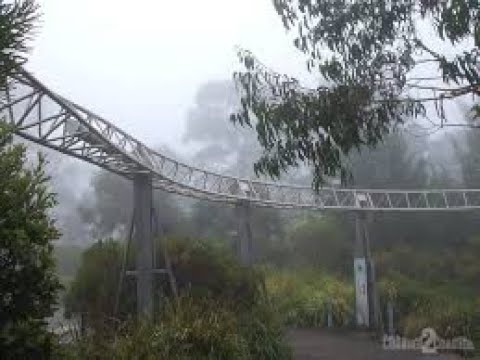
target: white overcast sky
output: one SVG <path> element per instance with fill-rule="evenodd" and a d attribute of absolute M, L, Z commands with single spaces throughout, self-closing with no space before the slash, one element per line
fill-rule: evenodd
<path fill-rule="evenodd" d="M 304 60 L 295 49 L 272 5 L 272 0 L 138 0 L 134 1 L 112 0 L 39 0 L 43 15 L 27 68 L 48 86 L 68 98 L 93 110 L 151 146 L 165 144 L 181 152 L 181 139 L 186 114 L 200 85 L 210 80 L 230 79 L 233 71 L 240 68 L 235 51 L 235 45 L 252 50 L 262 61 L 278 70 L 302 76 L 304 67 Z"/>

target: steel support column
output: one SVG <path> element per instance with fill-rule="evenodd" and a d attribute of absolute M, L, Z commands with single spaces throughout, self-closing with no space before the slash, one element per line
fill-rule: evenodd
<path fill-rule="evenodd" d="M 153 248 L 152 215 L 152 178 L 150 174 L 144 173 L 136 173 L 133 181 L 134 205 L 134 223 L 135 229 L 134 248 L 136 259 L 137 293 L 137 311 L 139 316 L 152 318 L 153 314 L 153 284 L 152 280 L 153 268 Z"/>
<path fill-rule="evenodd" d="M 238 236 L 236 237 L 237 243 L 235 247 L 238 256 L 242 263 L 247 264 L 252 264 L 254 260 L 254 256 L 253 237 L 252 237 L 250 204 L 246 201 L 242 201 L 237 203 L 236 208 L 237 219 L 239 226 L 238 232 Z"/>

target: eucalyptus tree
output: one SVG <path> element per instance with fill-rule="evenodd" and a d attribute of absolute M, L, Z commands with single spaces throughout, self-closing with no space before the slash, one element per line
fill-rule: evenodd
<path fill-rule="evenodd" d="M 375 147 L 392 129 L 412 119 L 427 118 L 440 127 L 448 120 L 447 103 L 463 97 L 480 95 L 480 6 L 478 0 L 341 0 L 323 1 L 301 0 L 273 0 L 274 7 L 287 30 L 294 33 L 294 46 L 305 55 L 307 68 L 314 75 L 323 79 L 317 88 L 305 88 L 296 78 L 272 71 L 247 50 L 239 50 L 239 58 L 245 69 L 233 74 L 242 95 L 242 109 L 231 116 L 232 121 L 241 125 L 255 127 L 263 152 L 253 167 L 256 172 L 277 178 L 290 167 L 306 163 L 314 169 L 314 187 L 320 186 L 327 177 L 339 176 L 346 181 L 351 173 L 345 160 L 350 152 L 363 146 Z M 477 100 L 473 107 L 478 117 L 480 110 Z"/>

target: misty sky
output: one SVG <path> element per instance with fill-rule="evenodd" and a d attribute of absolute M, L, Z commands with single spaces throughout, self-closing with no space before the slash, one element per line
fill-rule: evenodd
<path fill-rule="evenodd" d="M 122 0 L 38 0 L 43 14 L 27 67 L 44 83 L 63 95 L 103 116 L 150 146 L 166 145 L 185 155 L 186 148 L 181 142 L 186 116 L 193 103 L 195 94 L 201 85 L 211 80 L 231 79 L 233 72 L 241 68 L 236 55 L 236 45 L 251 50 L 266 64 L 274 69 L 303 79 L 307 78 L 304 58 L 294 47 L 272 5 L 272 0 L 187 0 L 181 1 L 149 0 L 126 1 Z M 452 109 L 455 114 L 459 109 Z"/>
<path fill-rule="evenodd" d="M 236 45 L 251 50 L 264 63 L 275 70 L 304 79 L 308 77 L 303 56 L 294 47 L 273 7 L 272 0 L 188 0 L 181 1 L 149 0 L 126 1 L 122 0 L 37 0 L 43 13 L 27 67 L 45 84 L 62 95 L 98 113 L 151 147 L 167 146 L 188 159 L 192 153 L 182 142 L 186 117 L 193 104 L 197 90 L 208 81 L 231 79 L 233 71 L 242 69 L 236 56 Z M 74 202 L 82 200 L 82 194 L 91 190 L 89 179 L 95 168 L 60 154 L 51 154 L 54 187 L 61 201 L 55 212 L 63 217 L 62 228 L 75 232 L 79 221 Z M 77 238 L 77 234 L 66 237 Z"/>
<path fill-rule="evenodd" d="M 241 69 L 236 54 L 236 46 L 251 50 L 267 64 L 276 70 L 304 78 L 306 74 L 304 58 L 295 49 L 272 5 L 272 0 L 191 0 L 181 1 L 147 0 L 126 1 L 122 0 L 37 0 L 41 7 L 42 17 L 32 48 L 27 67 L 37 78 L 53 90 L 101 115 L 151 147 L 167 146 L 188 159 L 191 155 L 191 148 L 182 143 L 186 117 L 193 106 L 197 90 L 208 81 L 231 79 L 234 71 Z M 58 194 L 59 204 L 54 211 L 65 241 L 85 242 L 88 236 L 79 220 L 77 205 L 91 192 L 90 177 L 97 168 L 59 153 L 49 152 L 50 170 L 54 191 Z"/>
<path fill-rule="evenodd" d="M 230 79 L 234 70 L 241 68 L 236 56 L 235 45 L 252 50 L 263 61 L 281 71 L 300 76 L 304 65 L 303 59 L 293 46 L 274 10 L 271 0 L 188 0 L 184 1 L 144 0 L 131 1 L 115 0 L 41 0 L 42 19 L 27 68 L 52 89 L 98 113 L 151 146 L 165 144 L 180 152 L 181 139 L 184 128 L 184 121 L 195 94 L 200 85 L 210 80 Z"/>

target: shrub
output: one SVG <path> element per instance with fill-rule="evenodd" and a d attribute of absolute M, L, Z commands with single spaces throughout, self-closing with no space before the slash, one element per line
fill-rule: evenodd
<path fill-rule="evenodd" d="M 193 296 L 208 297 L 235 303 L 247 307 L 252 306 L 260 296 L 263 282 L 262 273 L 251 268 L 241 265 L 225 245 L 208 239 L 170 238 L 165 240 L 177 286 L 180 292 L 186 292 Z M 88 314 L 88 320 L 91 327 L 94 320 L 116 317 L 123 319 L 135 313 L 135 279 L 131 277 L 124 277 L 122 291 L 119 297 L 118 313 L 114 314 L 120 276 L 124 246 L 120 242 L 109 239 L 97 242 L 83 253 L 80 266 L 65 298 L 66 313 L 81 313 Z M 170 285 L 166 278 L 162 276 L 155 279 L 155 292 L 171 297 Z M 163 248 L 157 240 L 158 254 L 157 264 L 160 268 L 164 266 Z M 129 256 L 129 262 L 133 261 L 133 256 Z"/>
<path fill-rule="evenodd" d="M 108 342 L 95 340 L 95 336 L 90 336 L 72 345 L 66 347 L 69 352 L 65 352 L 73 359 L 77 357 L 102 360 L 107 359 L 129 360 L 134 359 L 177 360 L 251 360 L 291 360 L 291 351 L 285 343 L 280 324 L 267 304 L 255 306 L 251 312 L 237 310 L 234 305 L 211 299 L 183 295 L 177 300 L 168 300 L 157 323 L 129 323 Z"/>
<path fill-rule="evenodd" d="M 263 280 L 263 274 L 248 266 L 242 265 L 227 246 L 223 243 L 209 239 L 181 238 L 168 238 L 166 243 L 177 285 L 180 291 L 185 291 L 194 296 L 205 296 L 223 300 L 245 306 L 252 306 L 261 295 Z M 160 263 L 164 259 L 158 259 Z"/>
<path fill-rule="evenodd" d="M 65 307 L 67 315 L 74 314 L 83 314 L 86 321 L 90 327 L 99 328 L 104 327 L 106 320 L 116 317 L 124 318 L 135 311 L 135 281 L 130 277 L 125 277 L 120 296 L 119 309 L 119 313 L 115 315 L 116 302 L 122 262 L 123 246 L 120 242 L 115 241 L 111 239 L 106 240 L 101 240 L 94 244 L 82 254 L 81 263 L 76 275 L 65 297 Z"/>
<path fill-rule="evenodd" d="M 419 336 L 421 330 L 427 327 L 433 327 L 439 335 L 446 338 L 450 338 L 458 336 L 468 336 L 471 332 L 471 321 L 473 313 L 473 309 L 472 305 L 465 301 L 448 297 L 443 297 L 430 301 L 419 302 L 400 322 L 400 326 L 405 336 L 412 337 Z"/>
<path fill-rule="evenodd" d="M 317 327 L 326 325 L 327 310 L 330 305 L 332 313 L 333 321 L 336 326 L 343 326 L 349 323 L 353 313 L 353 288 L 345 282 L 321 272 L 307 269 L 292 271 L 273 269 L 268 269 L 266 272 L 266 285 L 267 293 L 271 296 L 272 300 L 276 305 L 286 324 L 294 326 L 313 326 Z"/>
<path fill-rule="evenodd" d="M 418 337 L 423 329 L 429 327 L 433 328 L 441 337 L 448 338 L 459 336 L 466 336 L 474 341 L 476 346 L 480 346 L 477 339 L 477 333 L 479 328 L 477 311 L 478 303 L 475 307 L 474 297 L 469 288 L 460 288 L 452 284 L 440 285 L 430 285 L 412 280 L 397 274 L 387 279 L 380 280 L 380 296 L 384 303 L 391 300 L 394 304 L 398 317 L 395 326 L 398 332 L 404 336 L 411 338 Z"/>
<path fill-rule="evenodd" d="M 181 297 L 178 301 L 168 303 L 158 324 L 153 325 L 141 324 L 134 326 L 134 330 L 123 335 L 116 343 L 114 349 L 114 358 L 129 360 L 133 358 L 177 359 L 206 359 L 217 360 L 224 359 L 241 360 L 248 359 L 248 346 L 238 329 L 238 322 L 236 316 L 221 303 L 213 300 L 199 299 L 194 299 L 190 297 Z"/>
<path fill-rule="evenodd" d="M 178 299 L 169 296 L 163 297 L 155 322 L 148 324 L 128 323 L 124 329 L 113 334 L 92 323 L 94 332 L 87 332 L 87 337 L 66 348 L 73 358 L 80 356 L 95 359 L 171 359 L 175 360 L 192 359 L 231 359 L 286 360 L 291 358 L 291 353 L 284 339 L 282 323 L 266 297 L 263 272 L 242 265 L 223 244 L 208 240 L 181 238 L 168 239 L 166 243 L 180 295 Z M 122 251 L 119 243 L 108 241 L 93 246 L 84 254 L 81 265 L 69 294 L 86 310 L 93 310 L 100 318 L 110 311 L 117 279 L 115 271 L 119 271 L 118 259 Z M 168 294 L 168 282 L 162 279 L 161 284 L 164 293 Z"/>
<path fill-rule="evenodd" d="M 251 308 L 251 312 L 239 313 L 241 330 L 248 344 L 250 359 L 265 360 L 287 360 L 292 358 L 292 354 L 290 346 L 285 342 L 284 333 L 284 325 L 281 318 L 272 303 L 265 297 Z"/>
<path fill-rule="evenodd" d="M 61 286 L 55 272 L 52 243 L 60 235 L 48 213 L 55 204 L 55 196 L 50 192 L 48 184 L 49 179 L 44 172 L 45 160 L 40 155 L 38 162 L 33 166 L 27 166 L 26 149 L 23 145 L 12 145 L 11 131 L 3 125 L 0 118 L 0 351 L 2 359 L 44 359 L 49 358 L 52 350 L 53 336 L 47 332 L 45 318 L 52 315 Z M 0 19 L 6 15 L 1 13 Z"/>

